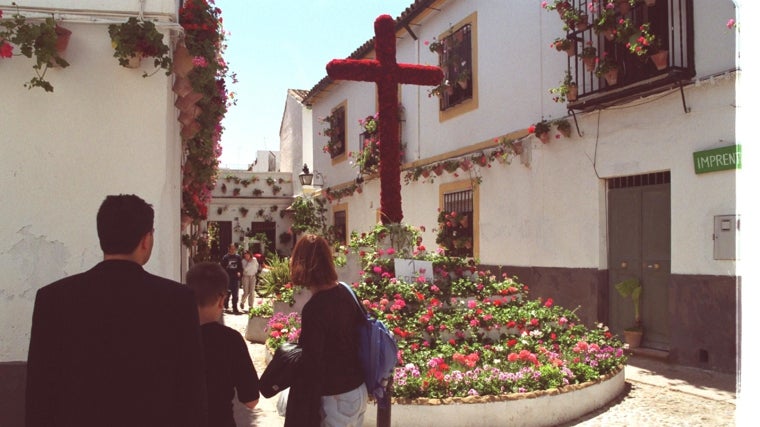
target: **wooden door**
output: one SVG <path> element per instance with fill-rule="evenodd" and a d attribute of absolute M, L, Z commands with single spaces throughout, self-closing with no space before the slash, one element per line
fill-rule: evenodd
<path fill-rule="evenodd" d="M 634 314 L 633 304 L 629 298 L 623 299 L 614 288 L 614 284 L 629 278 L 638 278 L 642 286 L 640 314 L 644 331 L 642 346 L 667 350 L 670 342 L 668 305 L 668 296 L 670 277 L 670 194 L 669 173 L 664 172 L 612 180 L 608 184 L 609 269 L 610 275 L 609 291 L 610 299 L 610 326 L 615 333 L 621 334 L 623 329 L 633 324 Z"/>

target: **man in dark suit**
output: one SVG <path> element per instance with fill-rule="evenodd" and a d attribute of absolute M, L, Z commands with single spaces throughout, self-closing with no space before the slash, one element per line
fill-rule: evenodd
<path fill-rule="evenodd" d="M 136 195 L 110 195 L 102 204 L 97 215 L 97 231 L 105 259 L 89 271 L 65 278 L 40 289 L 36 295 L 27 367 L 26 426 L 205 426 L 207 422 L 207 398 L 198 313 L 193 293 L 187 286 L 147 273 L 142 267 L 150 257 L 153 246 L 153 208 Z"/>

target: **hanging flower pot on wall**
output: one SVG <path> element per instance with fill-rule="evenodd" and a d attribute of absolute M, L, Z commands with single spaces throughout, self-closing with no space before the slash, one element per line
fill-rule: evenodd
<path fill-rule="evenodd" d="M 55 32 L 57 36 L 56 43 L 56 48 L 58 52 L 62 52 L 66 50 L 69 43 L 72 32 L 66 28 L 56 25 Z"/>
<path fill-rule="evenodd" d="M 143 56 L 142 53 L 139 52 L 129 57 L 127 61 L 126 68 L 128 68 L 135 69 L 140 67 Z"/>

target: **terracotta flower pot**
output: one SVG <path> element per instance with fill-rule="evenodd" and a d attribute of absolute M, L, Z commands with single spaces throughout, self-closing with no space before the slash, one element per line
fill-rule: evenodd
<path fill-rule="evenodd" d="M 618 0 L 617 4 L 620 14 L 625 15 L 629 13 L 631 9 L 631 6 L 628 0 Z"/>
<path fill-rule="evenodd" d="M 638 348 L 640 345 L 643 334 L 643 331 L 634 331 L 624 330 L 624 340 L 629 345 L 629 349 Z"/>
<path fill-rule="evenodd" d="M 581 15 L 579 20 L 576 24 L 576 29 L 579 31 L 585 31 L 587 30 L 589 26 L 588 19 L 588 15 Z"/>
<path fill-rule="evenodd" d="M 618 78 L 618 69 L 613 69 L 604 74 L 605 81 L 606 81 L 608 86 L 611 86 L 617 84 Z"/>
<path fill-rule="evenodd" d="M 202 94 L 195 92 L 189 92 L 186 96 L 180 97 L 175 101 L 175 105 L 180 111 L 184 111 L 194 106 L 197 102 L 203 98 Z"/>
<path fill-rule="evenodd" d="M 596 64 L 596 58 L 594 57 L 583 57 L 582 59 L 585 66 L 586 71 L 589 72 L 593 72 L 594 69 Z"/>
<path fill-rule="evenodd" d="M 567 100 L 571 102 L 576 101 L 578 98 L 578 87 L 575 85 L 571 85 L 569 88 L 567 96 Z"/>
<path fill-rule="evenodd" d="M 652 55 L 651 54 L 650 58 L 654 64 L 657 70 L 662 70 L 666 68 L 668 64 L 668 50 L 662 50 Z"/>
<path fill-rule="evenodd" d="M 512 141 L 511 144 L 514 151 L 516 155 L 521 155 L 523 151 L 523 145 L 522 141 Z"/>
<path fill-rule="evenodd" d="M 190 81 L 187 77 L 183 77 L 178 75 L 175 76 L 175 80 L 174 84 L 172 88 L 175 93 L 180 97 L 183 97 L 187 95 L 193 90 L 192 85 Z"/>
<path fill-rule="evenodd" d="M 184 43 L 179 43 L 175 51 L 172 63 L 174 72 L 182 77 L 186 77 L 187 75 L 193 68 L 192 57 L 189 52 Z"/>
<path fill-rule="evenodd" d="M 142 58 L 143 58 L 143 54 L 141 52 L 137 52 L 137 53 L 133 55 L 130 57 L 126 66 L 128 68 L 135 69 L 139 67 L 140 67 Z"/>
<path fill-rule="evenodd" d="M 65 51 L 69 43 L 72 32 L 64 27 L 56 26 L 55 31 L 57 36 L 56 43 L 56 48 L 59 53 Z"/>

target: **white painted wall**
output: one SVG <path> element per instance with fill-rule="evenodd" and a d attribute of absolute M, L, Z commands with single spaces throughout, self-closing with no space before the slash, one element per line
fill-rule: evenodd
<path fill-rule="evenodd" d="M 291 216 L 281 216 L 281 212 L 292 204 L 294 187 L 292 174 L 288 172 L 266 173 L 254 173 L 246 171 L 227 169 L 220 169 L 215 189 L 212 193 L 212 200 L 209 206 L 208 221 L 231 221 L 233 228 L 233 243 L 240 243 L 239 238 L 244 236 L 246 229 L 251 227 L 251 223 L 269 220 L 276 222 L 276 247 L 280 249 L 279 234 L 288 230 L 292 224 Z M 227 180 L 228 175 L 252 181 L 255 176 L 259 180 L 245 187 L 241 184 L 236 184 Z M 268 177 L 272 177 L 281 189 L 277 195 L 273 194 L 272 187 L 265 182 Z M 262 191 L 261 196 L 253 197 L 254 188 Z M 247 216 L 242 216 L 241 207 L 248 208 Z M 235 197 L 233 191 L 236 188 L 240 189 L 240 195 Z M 222 185 L 226 185 L 226 192 L 221 192 Z M 264 209 L 263 216 L 258 215 L 258 211 Z M 240 226 L 240 231 L 235 231 L 236 224 Z M 277 207 L 275 211 L 271 211 L 272 205 Z"/>
<path fill-rule="evenodd" d="M 142 79 L 142 70 L 129 70 L 119 66 L 113 54 L 106 25 L 63 22 L 73 33 L 65 57 L 72 65 L 63 70 L 49 70 L 47 77 L 56 90 L 52 94 L 38 89 L 28 90 L 21 85 L 33 76 L 32 61 L 24 57 L 0 60 L 3 77 L 0 82 L 4 103 L 0 117 L 0 146 L 4 147 L 0 161 L 0 185 L 3 189 L 3 201 L 0 205 L 0 267 L 5 277 L 0 286 L 0 361 L 26 360 L 33 303 L 37 289 L 53 281 L 88 269 L 102 259 L 97 237 L 95 218 L 98 207 L 107 194 L 134 193 L 154 205 L 156 238 L 152 257 L 146 266 L 148 272 L 175 279 L 180 277 L 179 209 L 180 205 L 180 142 L 170 78 L 161 73 Z"/>
<path fill-rule="evenodd" d="M 68 9 L 106 11 L 132 11 L 136 12 L 140 10 L 140 0 L 24 0 L 15 2 L 21 7 L 31 7 L 52 8 L 64 12 Z M 145 0 L 144 5 L 144 11 L 149 12 L 172 14 L 176 14 L 179 7 L 179 0 Z M 10 4 L 10 2 L 4 3 L 5 4 Z"/>

